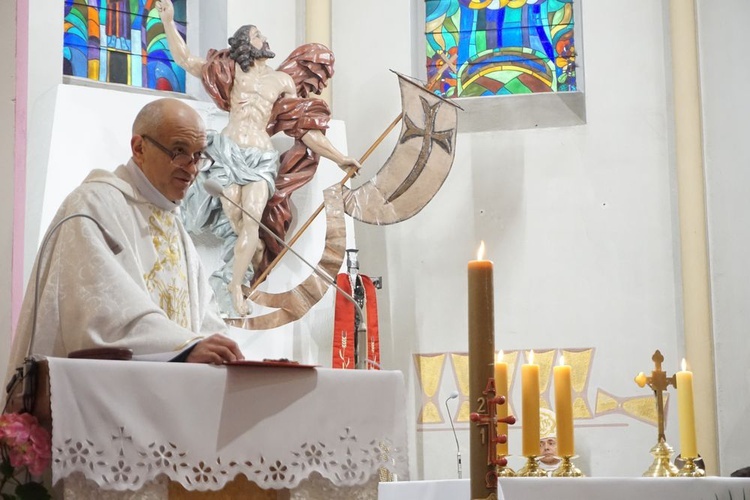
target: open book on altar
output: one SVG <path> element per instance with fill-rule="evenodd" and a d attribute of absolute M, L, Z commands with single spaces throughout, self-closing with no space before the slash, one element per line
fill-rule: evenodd
<path fill-rule="evenodd" d="M 311 369 L 321 367 L 318 365 L 302 364 L 298 362 L 285 359 L 266 359 L 262 360 L 242 360 L 231 362 L 225 362 L 224 364 L 228 366 L 238 366 L 261 367 L 286 368 L 290 368 Z"/>
<path fill-rule="evenodd" d="M 249 360 L 248 359 L 222 363 L 225 365 L 230 366 L 270 367 L 295 368 L 300 368 L 309 369 L 319 367 L 319 365 L 302 364 L 298 362 L 286 359 L 269 359 Z M 174 351 L 158 353 L 140 355 L 133 355 L 131 360 L 138 361 L 165 362 L 172 361 L 176 356 Z"/>

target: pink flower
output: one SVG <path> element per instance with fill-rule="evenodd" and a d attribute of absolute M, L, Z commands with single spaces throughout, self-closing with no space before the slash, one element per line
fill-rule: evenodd
<path fill-rule="evenodd" d="M 26 467 L 33 476 L 40 476 L 49 465 L 51 458 L 51 439 L 47 430 L 40 426 L 37 420 L 33 415 L 26 413 L 19 414 L 13 413 L 0 415 L 0 444 L 6 451 L 13 468 Z"/>
<path fill-rule="evenodd" d="M 34 424 L 38 424 L 35 417 L 27 413 L 20 414 L 14 413 L 0 415 L 0 436 L 3 438 L 19 439 L 23 441 L 27 440 L 30 427 Z"/>

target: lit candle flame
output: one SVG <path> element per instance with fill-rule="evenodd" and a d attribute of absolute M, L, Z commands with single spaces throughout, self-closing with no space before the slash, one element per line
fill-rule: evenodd
<path fill-rule="evenodd" d="M 531 364 L 533 364 L 534 360 L 534 351 L 532 350 L 530 351 L 529 352 L 528 359 L 528 363 Z"/>
<path fill-rule="evenodd" d="M 687 370 L 687 366 L 685 358 L 683 358 L 681 363 L 681 367 L 682 371 L 686 371 Z"/>
<path fill-rule="evenodd" d="M 565 364 L 564 355 L 561 355 L 559 359 L 559 366 L 564 366 Z"/>
<path fill-rule="evenodd" d="M 496 353 L 496 363 L 498 363 L 502 362 L 504 357 L 504 353 L 503 350 L 501 350 Z"/>
<path fill-rule="evenodd" d="M 485 258 L 485 244 L 483 240 L 481 240 L 480 245 L 477 252 L 477 260 L 481 261 L 486 259 Z"/>

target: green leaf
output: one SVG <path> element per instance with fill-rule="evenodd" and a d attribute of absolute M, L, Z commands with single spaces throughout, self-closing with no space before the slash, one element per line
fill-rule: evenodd
<path fill-rule="evenodd" d="M 0 474 L 4 478 L 9 478 L 13 476 L 14 470 L 13 466 L 11 465 L 9 460 L 5 461 L 1 461 L 0 464 Z"/>
<path fill-rule="evenodd" d="M 20 485 L 16 488 L 15 493 L 20 500 L 48 500 L 52 498 L 42 483 L 32 481 Z"/>

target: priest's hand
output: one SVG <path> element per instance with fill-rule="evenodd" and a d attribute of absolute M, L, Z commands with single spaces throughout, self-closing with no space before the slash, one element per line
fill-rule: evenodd
<path fill-rule="evenodd" d="M 185 360 L 186 362 L 201 363 L 220 364 L 233 361 L 243 360 L 244 358 L 236 342 L 224 335 L 216 333 L 206 338 L 197 343 Z"/>

